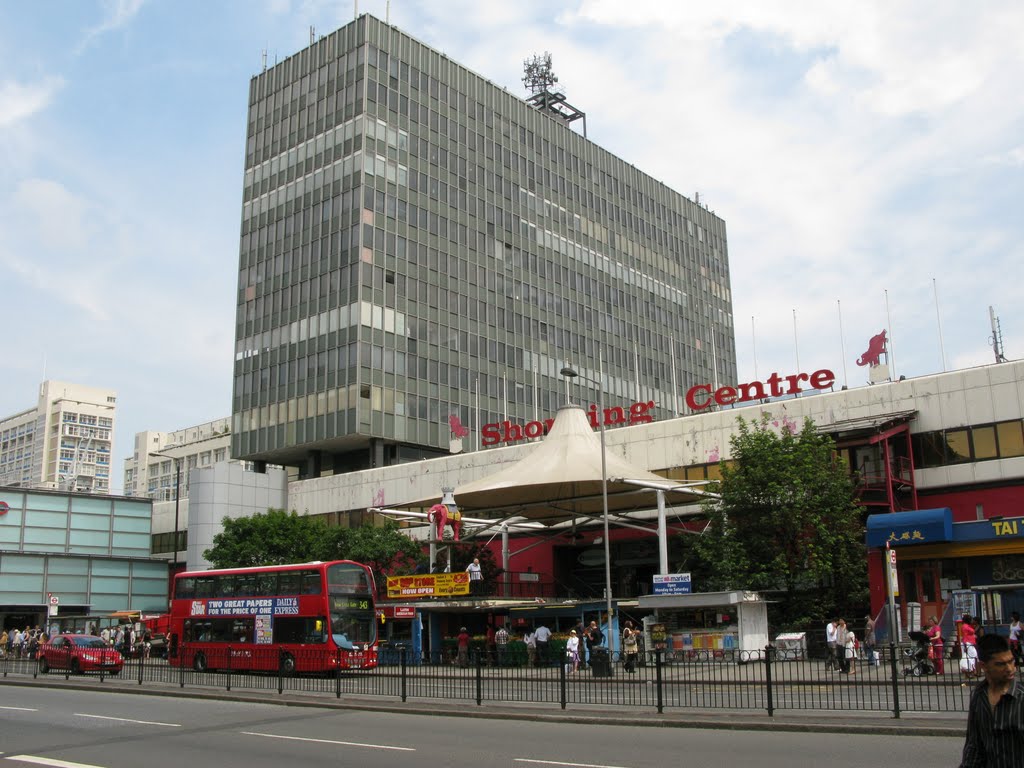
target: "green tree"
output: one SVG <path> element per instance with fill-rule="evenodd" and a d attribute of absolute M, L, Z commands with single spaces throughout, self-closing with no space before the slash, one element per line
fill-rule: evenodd
<path fill-rule="evenodd" d="M 816 432 L 812 421 L 807 420 L 799 432 L 772 429 L 767 415 L 751 423 L 739 417 L 737 433 L 730 439 L 732 462 L 722 463 L 722 478 L 716 489 L 721 495 L 721 501 L 704 503 L 707 526 L 700 536 L 685 536 L 683 544 L 689 548 L 689 566 L 702 590 L 747 589 L 765 593 L 776 602 L 769 607 L 774 624 L 792 627 L 823 621 L 830 615 L 863 609 L 868 598 L 862 517 L 847 468 L 837 457 L 832 439 Z"/>
<path fill-rule="evenodd" d="M 394 521 L 389 520 L 380 526 L 368 525 L 356 528 L 331 528 L 330 559 L 349 559 L 371 566 L 377 576 L 396 575 L 410 573 L 415 569 L 416 565 L 426 559 L 420 544 L 405 535 Z"/>
<path fill-rule="evenodd" d="M 411 572 L 424 557 L 420 545 L 402 533 L 395 521 L 387 521 L 381 526 L 368 525 L 356 528 L 329 527 L 322 519 L 271 508 L 267 513 L 244 518 L 223 518 L 223 531 L 213 538 L 213 547 L 203 553 L 215 568 L 246 567 L 341 559 L 353 560 L 370 566 L 378 577 Z"/>
<path fill-rule="evenodd" d="M 204 556 L 215 568 L 250 567 L 304 562 L 329 558 L 332 541 L 329 528 L 319 519 L 279 509 L 270 509 L 265 513 L 259 513 L 249 517 L 235 518 L 224 517 L 222 521 L 223 530 L 214 536 L 212 547 L 204 551 Z"/>

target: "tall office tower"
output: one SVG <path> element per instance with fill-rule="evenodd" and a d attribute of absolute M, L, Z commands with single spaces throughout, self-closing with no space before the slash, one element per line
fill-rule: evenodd
<path fill-rule="evenodd" d="M 704 207 L 678 194 L 582 136 L 561 98 L 519 98 L 391 26 L 365 15 L 251 79 L 237 301 L 232 443 L 233 457 L 294 467 L 302 478 L 408 461 L 449 451 L 459 436 L 466 451 L 516 438 L 523 423 L 549 418 L 566 397 L 567 383 L 559 373 L 567 364 L 579 373 L 569 394 L 574 401 L 595 404 L 601 358 L 605 377 L 602 405 L 643 420 L 643 403 L 655 403 L 649 414 L 671 417 L 683 407 L 678 393 L 697 382 L 734 381 L 736 369 L 725 223 Z"/>
<path fill-rule="evenodd" d="M 0 485 L 45 488 L 106 494 L 110 492 L 110 473 L 114 426 L 116 415 L 116 391 L 54 381 L 41 383 L 36 407 L 0 420 Z"/>

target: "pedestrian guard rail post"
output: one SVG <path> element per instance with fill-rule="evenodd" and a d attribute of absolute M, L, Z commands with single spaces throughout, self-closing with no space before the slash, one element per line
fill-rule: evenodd
<path fill-rule="evenodd" d="M 69 664 L 42 665 L 38 659 L 6 655 L 0 658 L 2 679 L 90 681 L 103 686 L 128 685 L 271 692 L 340 698 L 381 698 L 487 702 L 521 702 L 567 708 L 585 706 L 667 709 L 721 710 L 762 710 L 768 713 L 797 710 L 887 712 L 898 718 L 903 712 L 966 711 L 978 673 L 951 661 L 940 676 L 909 663 L 908 646 L 878 647 L 878 659 L 853 658 L 846 671 L 827 668 L 824 656 L 810 657 L 768 646 L 761 651 L 713 650 L 668 653 L 660 649 L 643 653 L 639 663 L 626 667 L 624 656 L 609 652 L 607 661 L 614 673 L 605 675 L 602 653 L 574 668 L 561 657 L 515 659 L 505 653 L 500 659 L 485 650 L 473 650 L 464 666 L 440 656 L 435 663 L 409 665 L 410 649 L 401 647 L 389 663 L 381 663 L 372 653 L 347 657 L 345 652 L 315 647 L 281 649 L 234 643 L 198 648 L 183 644 L 172 659 L 126 658 L 120 675 L 106 670 L 72 670 Z"/>

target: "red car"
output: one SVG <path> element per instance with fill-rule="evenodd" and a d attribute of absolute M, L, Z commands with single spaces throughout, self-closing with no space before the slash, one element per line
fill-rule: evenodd
<path fill-rule="evenodd" d="M 74 674 L 101 670 L 114 676 L 120 673 L 124 663 L 122 655 L 115 649 L 110 647 L 99 636 L 74 634 L 64 634 L 55 636 L 39 648 L 37 655 L 39 672 L 44 675 L 51 670 L 69 670 Z"/>

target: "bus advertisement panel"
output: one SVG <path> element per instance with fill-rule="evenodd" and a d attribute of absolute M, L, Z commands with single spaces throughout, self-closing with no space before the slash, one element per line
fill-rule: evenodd
<path fill-rule="evenodd" d="M 176 574 L 169 625 L 168 658 L 173 666 L 188 666 L 198 671 L 217 669 L 319 673 L 372 667 L 377 665 L 377 634 L 374 579 L 369 567 L 349 560 L 288 565 L 187 572 Z"/>

